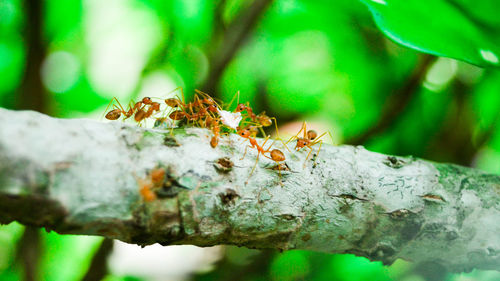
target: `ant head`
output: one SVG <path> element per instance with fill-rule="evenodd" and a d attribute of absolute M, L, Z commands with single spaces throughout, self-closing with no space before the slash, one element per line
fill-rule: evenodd
<path fill-rule="evenodd" d="M 277 149 L 273 149 L 270 154 L 272 159 L 277 162 L 285 161 L 285 156 L 282 151 L 281 151 Z"/>
<path fill-rule="evenodd" d="M 142 99 L 142 103 L 147 104 L 151 104 L 152 102 L 151 98 L 149 97 L 145 97 Z"/>
<path fill-rule="evenodd" d="M 308 142 L 309 143 L 307 139 L 302 138 L 298 138 L 300 139 L 297 139 L 297 143 L 295 149 L 299 149 L 303 147 L 307 146 Z"/>
<path fill-rule="evenodd" d="M 317 132 L 313 130 L 309 130 L 308 132 L 307 130 L 307 138 L 310 140 L 314 140 L 317 136 Z"/>
<path fill-rule="evenodd" d="M 217 107 L 215 105 L 211 104 L 207 107 L 208 109 L 208 111 L 216 113 L 217 111 Z"/>
<path fill-rule="evenodd" d="M 238 105 L 235 111 L 236 112 L 240 112 L 245 110 L 246 108 L 247 107 L 243 104 L 242 103 L 238 104 Z"/>
<path fill-rule="evenodd" d="M 243 129 L 239 131 L 238 130 L 238 134 L 242 137 L 245 138 L 248 138 L 249 137 L 251 133 L 249 129 Z"/>

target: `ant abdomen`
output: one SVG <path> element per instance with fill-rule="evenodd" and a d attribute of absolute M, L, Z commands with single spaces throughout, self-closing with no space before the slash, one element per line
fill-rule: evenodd
<path fill-rule="evenodd" d="M 278 149 L 273 149 L 270 153 L 272 160 L 276 161 L 274 162 L 279 162 L 287 160 L 286 159 L 284 153 Z"/>
<path fill-rule="evenodd" d="M 173 112 L 169 115 L 169 117 L 170 119 L 175 120 L 181 120 L 185 118 L 186 116 L 185 112 L 181 111 L 183 110 L 178 110 Z"/>
<path fill-rule="evenodd" d="M 141 109 L 137 111 L 134 116 L 134 120 L 137 122 L 141 122 L 146 116 L 146 111 L 145 111 Z"/>
<path fill-rule="evenodd" d="M 316 131 L 314 130 L 310 130 L 308 131 L 307 132 L 307 138 L 310 140 L 314 140 L 317 136 L 318 135 Z"/>
<path fill-rule="evenodd" d="M 105 117 L 106 119 L 111 120 L 118 120 L 116 119 L 120 118 L 121 114 L 121 110 L 119 109 L 114 109 L 110 111 L 105 115 Z"/>
<path fill-rule="evenodd" d="M 168 98 L 170 99 L 165 99 L 165 102 L 168 106 L 173 108 L 180 107 L 181 103 L 178 99 L 174 98 Z"/>
<path fill-rule="evenodd" d="M 210 144 L 212 148 L 215 148 L 218 144 L 218 138 L 215 136 L 214 135 L 211 139 Z"/>

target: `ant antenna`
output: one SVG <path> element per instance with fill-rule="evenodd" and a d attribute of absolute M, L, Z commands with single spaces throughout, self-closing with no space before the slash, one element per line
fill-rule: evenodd
<path fill-rule="evenodd" d="M 231 107 L 231 106 L 234 101 L 234 100 L 237 95 L 237 106 L 239 103 L 239 99 L 240 91 L 238 90 L 232 98 L 227 108 L 229 111 Z"/>

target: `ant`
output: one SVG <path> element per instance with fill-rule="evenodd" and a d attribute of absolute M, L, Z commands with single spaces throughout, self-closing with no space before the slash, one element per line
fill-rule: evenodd
<path fill-rule="evenodd" d="M 211 145 L 213 149 L 214 147 L 215 149 L 218 144 L 218 139 L 220 135 L 220 129 L 219 120 L 215 119 L 214 119 L 210 122 L 209 126 L 211 127 L 213 134 L 213 136 L 210 141 L 210 145 Z"/>
<path fill-rule="evenodd" d="M 237 132 L 242 137 L 248 139 L 251 145 L 248 145 L 245 149 L 244 155 L 240 160 L 244 159 L 246 155 L 248 147 L 252 148 L 256 148 L 258 153 L 256 159 L 256 161 L 253 167 L 245 184 L 247 184 L 249 179 L 253 173 L 255 169 L 258 162 L 259 157 L 261 154 L 265 157 L 272 160 L 277 163 L 285 161 L 285 155 L 280 150 L 276 149 L 271 150 L 272 145 L 273 147 L 274 142 L 266 149 L 263 148 L 269 139 L 269 136 L 266 137 L 262 145 L 260 146 L 255 138 L 252 138 L 250 135 L 251 133 L 249 129 L 245 128 Z M 266 153 L 270 153 L 270 156 L 267 156 Z M 281 172 L 280 174 L 280 180 L 281 178 Z"/>
<path fill-rule="evenodd" d="M 198 104 L 206 104 L 207 106 L 208 111 L 213 112 L 211 113 L 216 113 L 218 108 L 221 108 L 217 102 L 208 94 L 199 90 L 195 89 L 195 94 L 196 92 L 195 99 L 195 103 L 197 99 L 198 100 Z M 205 98 L 201 99 L 197 96 L 199 95 Z"/>
<path fill-rule="evenodd" d="M 215 113 L 217 113 L 220 107 L 216 101 L 211 97 L 207 94 L 199 90 L 195 90 L 194 102 L 187 103 L 186 104 L 182 87 L 178 87 L 171 92 L 173 92 L 180 89 L 182 98 L 178 96 L 171 98 L 165 99 L 165 103 L 170 107 L 177 110 L 171 113 L 170 113 L 169 117 L 173 120 L 182 120 L 185 118 L 194 123 L 198 122 L 203 127 L 203 118 L 213 118 Z"/>
<path fill-rule="evenodd" d="M 134 120 L 139 123 L 143 120 L 152 116 L 156 110 L 157 113 L 160 109 L 160 104 L 152 101 L 150 97 L 144 97 L 141 101 L 137 102 L 131 101 L 129 104 L 128 110 L 126 111 L 115 96 L 108 105 L 105 111 L 108 109 L 111 104 L 115 101 L 119 105 L 113 104 L 114 109 L 108 112 L 105 116 L 106 119 L 111 120 L 116 120 L 120 118 L 122 114 L 125 116 L 124 120 L 129 118 L 134 114 Z M 149 105 L 148 110 L 145 110 L 145 107 Z"/>
<path fill-rule="evenodd" d="M 152 116 L 155 112 L 159 112 L 160 108 L 160 104 L 156 102 L 151 102 L 151 100 L 148 104 L 144 104 L 144 102 L 138 102 L 134 107 L 134 108 L 138 106 L 137 105 L 142 103 L 144 105 L 138 109 L 135 113 L 134 116 L 134 120 L 139 124 L 144 120 Z M 146 105 L 150 105 L 149 106 L 146 111 Z M 146 99 L 145 97 L 143 100 Z"/>
<path fill-rule="evenodd" d="M 293 140 L 297 138 L 297 142 L 295 148 L 297 151 L 304 147 L 306 147 L 310 150 L 304 162 L 304 168 L 306 164 L 306 162 L 309 158 L 313 150 L 312 146 L 313 146 L 318 143 L 320 144 L 318 151 L 318 154 L 324 141 L 320 139 L 326 134 L 326 132 L 322 134 L 318 137 L 318 135 L 316 131 L 312 130 L 307 130 L 306 127 L 306 122 L 304 121 L 302 125 L 302 127 L 297 134 L 289 139 L 286 143 L 288 143 Z M 299 134 L 303 131 L 303 136 L 299 138 Z M 331 138 L 331 133 L 330 136 Z"/>
<path fill-rule="evenodd" d="M 165 175 L 166 173 L 165 169 L 160 167 L 161 168 L 156 168 L 149 172 L 146 179 L 137 179 L 140 187 L 139 191 L 141 195 L 146 202 L 150 202 L 155 200 L 157 198 L 156 193 L 152 190 L 162 186 L 165 179 Z"/>
<path fill-rule="evenodd" d="M 286 167 L 286 163 L 279 163 L 286 160 L 284 153 L 281 150 L 277 149 L 273 149 L 270 153 L 270 158 L 268 157 L 266 157 L 276 162 L 276 166 L 279 174 L 280 181 L 280 185 L 283 186 L 283 184 L 281 180 L 282 178 L 281 169 L 286 170 L 287 166 Z M 282 167 L 284 166 L 285 168 Z"/>
<path fill-rule="evenodd" d="M 244 103 L 239 103 L 239 96 L 240 92 L 239 91 L 234 95 L 237 95 L 237 106 L 234 112 L 241 112 L 246 111 L 248 116 L 258 127 L 263 136 L 266 137 L 266 134 L 262 128 L 263 127 L 267 127 L 272 125 L 274 119 L 274 122 L 276 126 L 276 131 L 278 135 L 278 140 L 279 138 L 279 134 L 277 128 L 277 121 L 275 117 L 270 117 L 266 115 L 265 111 L 262 112 L 257 115 L 256 115 L 251 107 L 250 108 L 249 102 Z M 230 104 L 232 104 L 234 97 L 233 98 Z"/>
<path fill-rule="evenodd" d="M 140 188 L 139 190 L 140 194 L 144 200 L 144 201 L 149 202 L 153 201 L 157 198 L 155 193 L 151 190 L 153 186 L 152 182 L 150 180 L 138 179 L 138 181 Z"/>

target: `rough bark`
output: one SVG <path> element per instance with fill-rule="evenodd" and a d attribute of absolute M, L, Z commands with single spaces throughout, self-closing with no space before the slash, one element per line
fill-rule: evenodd
<path fill-rule="evenodd" d="M 335 253 L 352 253 L 389 264 L 397 258 L 418 262 L 431 261 L 439 263 L 452 271 L 467 271 L 474 268 L 499 270 L 500 266 L 500 177 L 477 170 L 449 164 L 440 164 L 409 157 L 395 157 L 367 151 L 363 147 L 325 145 L 302 167 L 308 151 L 285 152 L 290 172 L 283 171 L 282 186 L 273 162 L 261 156 L 256 170 L 245 185 L 256 157 L 255 151 L 250 149 L 244 160 L 240 160 L 246 145 L 240 137 L 234 134 L 222 137 L 216 150 L 209 146 L 210 131 L 195 128 L 175 129 L 172 136 L 168 130 L 138 128 L 119 122 L 105 123 L 89 120 L 60 120 L 30 111 L 17 112 L 0 109 L 0 222 L 8 223 L 14 220 L 56 231 L 60 233 L 98 235 L 138 244 L 192 244 L 202 246 L 233 244 L 252 248 L 303 249 Z M 139 192 L 139 183 L 154 167 L 166 167 L 167 177 L 158 193 L 162 198 L 149 202 L 143 200 Z M 229 172 L 221 168 L 216 161 L 227 156 L 235 165 Z"/>

